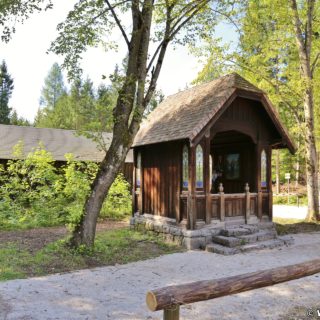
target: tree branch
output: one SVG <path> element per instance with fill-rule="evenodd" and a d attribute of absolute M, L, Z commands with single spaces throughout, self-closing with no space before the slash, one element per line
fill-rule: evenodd
<path fill-rule="evenodd" d="M 130 49 L 130 43 L 127 36 L 125 31 L 116 13 L 115 12 L 114 7 L 112 7 L 109 1 L 110 0 L 104 0 L 112 14 L 113 18 L 114 16 L 115 21 L 119 28 L 122 34 L 127 45 L 128 49 Z"/>
<path fill-rule="evenodd" d="M 312 77 L 313 77 L 315 70 L 317 66 L 320 55 L 320 52 L 318 52 L 313 62 L 311 67 L 311 71 Z"/>

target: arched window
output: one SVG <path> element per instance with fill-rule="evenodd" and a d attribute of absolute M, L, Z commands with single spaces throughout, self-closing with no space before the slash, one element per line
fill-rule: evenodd
<path fill-rule="evenodd" d="M 266 188 L 267 186 L 267 156 L 265 150 L 262 150 L 261 155 L 261 187 Z"/>
<path fill-rule="evenodd" d="M 141 184 L 141 154 L 139 151 L 137 155 L 136 173 L 136 187 L 139 188 L 140 188 Z"/>
<path fill-rule="evenodd" d="M 203 188 L 203 150 L 201 145 L 198 145 L 196 149 L 196 188 Z"/>
<path fill-rule="evenodd" d="M 183 189 L 188 189 L 189 175 L 189 154 L 188 147 L 185 145 L 184 144 L 182 155 L 182 185 Z"/>

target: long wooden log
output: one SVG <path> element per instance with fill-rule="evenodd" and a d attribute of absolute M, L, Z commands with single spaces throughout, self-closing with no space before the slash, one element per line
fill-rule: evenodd
<path fill-rule="evenodd" d="M 267 270 L 244 274 L 235 276 L 212 280 L 199 281 L 187 284 L 164 287 L 147 293 L 146 299 L 147 305 L 151 311 L 155 311 L 169 308 L 175 305 L 179 305 L 192 303 L 216 298 L 251 290 L 276 284 L 300 278 L 312 275 L 320 272 L 320 259 L 314 260 L 298 264 L 275 268 Z"/>

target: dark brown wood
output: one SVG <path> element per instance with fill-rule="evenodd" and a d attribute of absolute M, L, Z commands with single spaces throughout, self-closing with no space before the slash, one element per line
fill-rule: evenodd
<path fill-rule="evenodd" d="M 264 287 L 312 275 L 320 272 L 320 259 L 314 260 L 294 265 L 285 266 L 261 271 L 234 276 L 220 279 L 200 281 L 187 284 L 166 287 L 148 292 L 146 298 L 147 305 L 151 311 L 161 310 L 176 305 L 186 304 L 208 300 L 229 295 Z"/>
<path fill-rule="evenodd" d="M 188 210 L 188 228 L 192 230 L 195 228 L 195 225 L 197 217 L 196 206 L 195 187 L 196 179 L 195 174 L 196 176 L 195 167 L 195 154 L 196 150 L 194 146 L 190 148 L 190 178 L 189 189 Z"/>
<path fill-rule="evenodd" d="M 204 154 L 205 163 L 204 167 L 205 177 L 205 196 L 206 194 L 205 203 L 205 218 L 206 224 L 210 224 L 211 222 L 211 204 L 210 191 L 211 187 L 210 175 L 211 177 L 210 168 L 210 152 L 211 144 L 210 135 L 210 131 L 209 129 L 206 135 L 205 134 Z"/>
<path fill-rule="evenodd" d="M 180 314 L 180 306 L 178 305 L 176 305 L 171 308 L 165 309 L 164 308 L 163 320 L 179 320 Z"/>

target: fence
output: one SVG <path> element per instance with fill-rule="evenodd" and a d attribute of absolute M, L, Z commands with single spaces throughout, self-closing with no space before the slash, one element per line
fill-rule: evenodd
<path fill-rule="evenodd" d="M 314 260 L 298 264 L 275 268 L 267 270 L 244 274 L 235 276 L 212 280 L 199 281 L 187 284 L 166 287 L 148 292 L 146 298 L 147 305 L 151 311 L 165 310 L 163 320 L 179 320 L 180 309 L 180 305 L 193 303 L 217 298 L 255 289 L 289 281 L 312 275 L 320 272 L 320 259 Z"/>

